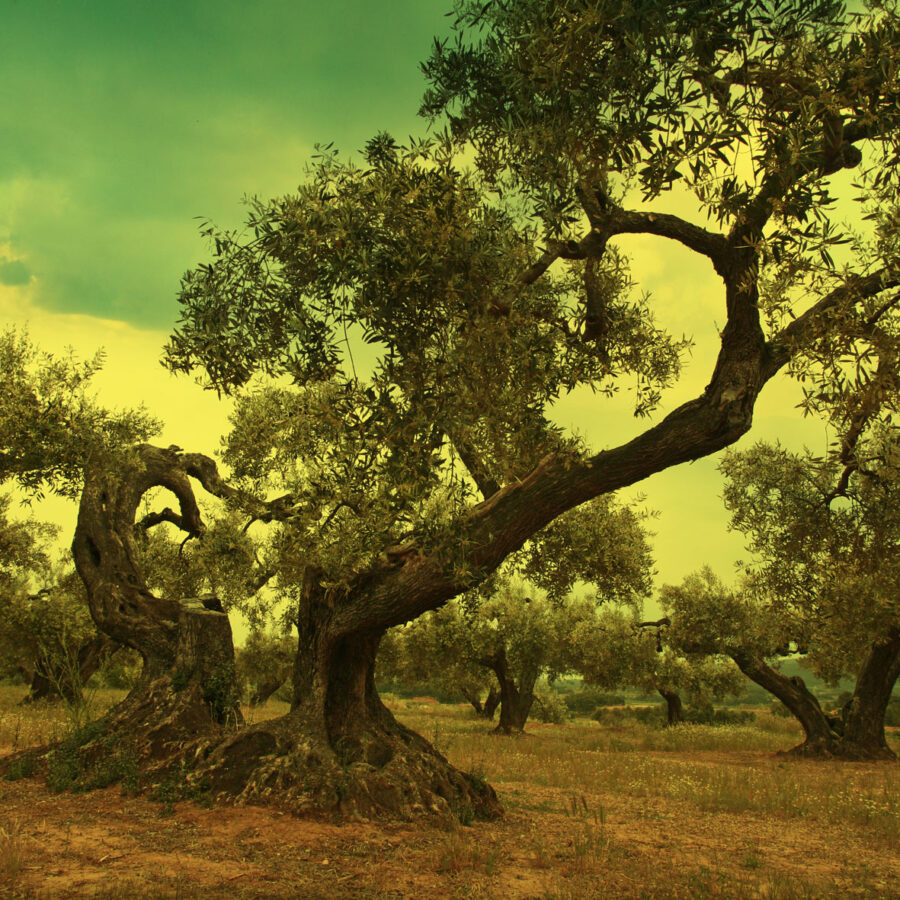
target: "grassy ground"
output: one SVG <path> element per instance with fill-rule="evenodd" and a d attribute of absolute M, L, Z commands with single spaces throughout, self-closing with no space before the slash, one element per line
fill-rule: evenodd
<path fill-rule="evenodd" d="M 562 725 L 531 725 L 523 738 L 496 737 L 464 709 L 420 701 L 391 701 L 398 717 L 434 742 L 456 765 L 482 775 L 496 787 L 507 810 L 503 820 L 444 830 L 427 826 L 313 822 L 254 807 L 208 810 L 188 802 L 170 807 L 144 798 L 123 797 L 117 787 L 86 794 L 53 794 L 36 779 L 0 783 L 0 897 L 193 897 L 402 898 L 408 897 L 585 900 L 602 897 L 749 898 L 900 897 L 900 765 L 798 761 L 775 755 L 800 737 L 791 721 L 763 714 L 755 726 L 686 726 L 664 731 L 630 723 L 607 726 L 582 719 Z M 63 709 L 16 707 L 22 689 L 0 687 L 0 747 L 27 746 L 65 733 L 70 724 Z M 114 691 L 94 696 L 95 712 L 117 699 Z M 262 718 L 285 710 L 280 703 L 247 714 Z"/>

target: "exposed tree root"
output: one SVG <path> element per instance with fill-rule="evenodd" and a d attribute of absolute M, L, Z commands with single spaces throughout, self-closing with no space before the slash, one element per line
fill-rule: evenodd
<path fill-rule="evenodd" d="M 335 746 L 299 712 L 239 730 L 217 723 L 198 683 L 176 691 L 168 677 L 162 677 L 133 693 L 105 716 L 61 742 L 9 756 L 0 765 L 11 777 L 44 774 L 51 789 L 90 789 L 120 782 L 135 792 L 146 791 L 165 800 L 203 796 L 220 803 L 251 803 L 274 806 L 297 815 L 324 815 L 336 820 L 365 818 L 410 820 L 421 817 L 462 822 L 499 817 L 503 812 L 492 787 L 478 777 L 458 771 L 424 739 L 392 719 L 368 723 L 363 731 L 338 739 Z"/>

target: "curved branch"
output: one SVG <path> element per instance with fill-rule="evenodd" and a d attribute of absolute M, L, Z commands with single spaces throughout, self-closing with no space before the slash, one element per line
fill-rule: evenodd
<path fill-rule="evenodd" d="M 764 374 L 767 380 L 790 360 L 795 348 L 808 342 L 815 334 L 830 312 L 851 299 L 861 300 L 878 295 L 884 291 L 900 286 L 900 268 L 892 264 L 866 276 L 852 277 L 823 297 L 779 332 L 768 344 L 769 358 Z M 883 305 L 873 324 L 900 300 L 899 295 Z"/>

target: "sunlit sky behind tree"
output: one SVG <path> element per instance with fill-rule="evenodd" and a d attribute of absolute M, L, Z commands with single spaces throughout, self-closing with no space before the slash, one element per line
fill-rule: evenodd
<path fill-rule="evenodd" d="M 424 81 L 417 64 L 427 56 L 434 35 L 449 32 L 448 0 L 393 0 L 389 2 L 281 0 L 123 3 L 118 0 L 1 0 L 0 31 L 0 325 L 29 325 L 31 337 L 46 350 L 61 351 L 69 344 L 83 357 L 104 346 L 108 361 L 96 384 L 106 405 L 145 404 L 167 424 L 161 441 L 204 452 L 215 451 L 230 408 L 186 379 L 170 376 L 159 365 L 160 350 L 177 316 L 176 291 L 183 270 L 207 257 L 196 216 L 229 226 L 243 221 L 242 195 L 274 196 L 295 189 L 316 143 L 332 142 L 343 152 L 357 151 L 377 131 L 386 130 L 401 140 L 424 133 L 428 124 L 416 115 Z M 723 291 L 709 264 L 673 242 L 633 236 L 619 242 L 631 258 L 638 288 L 652 292 L 660 322 L 695 339 L 692 361 L 678 387 L 665 395 L 661 414 L 701 391 L 709 378 L 724 314 Z M 665 470 L 637 487 L 661 516 L 653 523 L 659 582 L 675 582 L 707 561 L 727 579 L 742 550 L 741 537 L 728 533 L 715 457 Z M 762 393 L 752 430 L 739 447 L 763 438 L 824 453 L 829 438 L 821 422 L 800 418 L 798 389 L 783 377 Z M 555 410 L 559 422 L 580 432 L 595 449 L 627 439 L 647 425 L 632 418 L 626 384 L 613 403 L 581 392 L 562 399 Z M 65 524 L 67 541 L 74 523 L 75 507 L 50 500 L 36 511 Z M 660 207 L 700 222 L 689 196 L 664 199 Z"/>

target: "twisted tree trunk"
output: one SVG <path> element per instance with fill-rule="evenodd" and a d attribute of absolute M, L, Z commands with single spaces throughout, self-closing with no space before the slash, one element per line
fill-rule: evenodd
<path fill-rule="evenodd" d="M 802 678 L 785 676 L 759 658 L 738 652 L 730 654 L 743 673 L 782 701 L 800 723 L 804 731 L 804 742 L 791 750 L 793 754 L 808 756 L 829 756 L 845 759 L 892 759 L 896 756 L 886 743 L 884 727 L 885 714 L 892 690 L 900 673 L 900 630 L 895 630 L 887 640 L 873 644 L 862 665 L 855 686 L 853 696 L 838 719 L 825 713 L 816 698 L 807 688 Z"/>
<path fill-rule="evenodd" d="M 493 686 L 489 689 L 488 694 L 483 703 L 483 717 L 489 720 L 493 719 L 497 708 L 500 704 L 500 693 L 497 687 Z"/>
<path fill-rule="evenodd" d="M 293 675 L 294 701 L 287 716 L 254 725 L 219 745 L 197 769 L 197 777 L 219 792 L 246 800 L 273 802 L 299 812 L 328 812 L 342 816 L 388 816 L 407 818 L 423 814 L 452 818 L 494 817 L 502 811 L 490 786 L 457 770 L 425 740 L 398 722 L 380 699 L 375 683 L 375 658 L 385 627 L 344 631 L 335 621 L 334 610 L 350 600 L 335 588 L 322 588 L 316 572 L 308 571 L 296 622 L 299 640 Z M 364 604 L 364 595 L 354 600 Z"/>
<path fill-rule="evenodd" d="M 771 693 L 785 705 L 799 722 L 804 731 L 804 742 L 790 752 L 799 755 L 839 755 L 840 738 L 832 727 L 828 717 L 821 707 L 817 699 L 807 688 L 802 678 L 786 676 L 769 665 L 761 657 L 742 652 L 734 652 L 730 655 L 745 675 Z"/>

